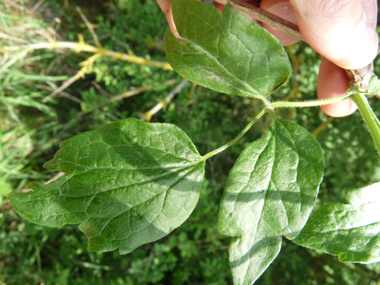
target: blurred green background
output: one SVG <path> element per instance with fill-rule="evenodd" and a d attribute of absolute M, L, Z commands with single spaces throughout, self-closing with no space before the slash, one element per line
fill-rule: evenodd
<path fill-rule="evenodd" d="M 83 13 L 93 25 L 100 42 L 106 49 L 159 61 L 166 61 L 162 40 L 167 24 L 156 2 L 151 0 L 55 1 L 51 0 L 29 1 L 0 0 L 0 284 L 232 284 L 228 260 L 229 239 L 218 234 L 216 227 L 220 199 L 228 174 L 239 154 L 249 143 L 263 135 L 270 122 L 269 118 L 260 120 L 236 145 L 206 162 L 206 178 L 198 205 L 188 221 L 164 239 L 141 247 L 130 254 L 121 256 L 118 252 L 96 253 L 86 251 L 87 238 L 73 225 L 56 228 L 48 228 L 32 224 L 20 218 L 12 209 L 4 194 L 9 192 L 30 190 L 32 182 L 42 183 L 58 175 L 43 168 L 43 163 L 51 159 L 62 141 L 72 136 L 112 121 L 131 117 L 146 118 L 146 112 L 163 101 L 182 79 L 175 72 L 103 57 L 97 60 L 87 74 L 48 101 L 43 99 L 80 70 L 79 64 L 93 54 L 66 49 L 52 50 L 30 50 L 23 48 L 8 53 L 3 48 L 53 41 L 78 41 L 78 35 L 82 34 L 87 44 L 94 45 L 93 37 L 75 7 L 80 6 Z M 316 208 L 331 202 L 345 202 L 344 190 L 380 181 L 380 160 L 358 112 L 348 118 L 330 119 L 317 108 L 301 109 L 279 110 L 280 116 L 299 124 L 315 134 L 324 149 L 326 163 L 325 174 Z M 164 108 L 152 117 L 150 121 L 176 124 L 186 132 L 203 155 L 233 139 L 262 108 L 256 100 L 220 94 L 189 83 L 170 101 L 165 101 Z M 280 254 L 256 284 L 380 284 L 380 264 L 361 265 L 339 263 L 337 258 L 299 247 L 285 239 Z M 287 84 L 273 95 L 271 99 L 309 100 L 316 98 L 316 82 L 320 58 L 310 47 L 302 43 L 287 48 L 294 70 L 293 76 Z M 115 100 L 115 96 L 142 87 L 148 90 L 132 97 Z M 376 113 L 380 114 L 380 102 L 372 97 L 371 103 Z M 375 70 L 380 73 L 380 61 L 376 60 Z M 177 82 L 172 86 L 167 86 L 168 79 Z"/>

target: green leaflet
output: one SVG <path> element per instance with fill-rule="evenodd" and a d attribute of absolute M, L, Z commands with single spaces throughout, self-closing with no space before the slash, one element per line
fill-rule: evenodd
<path fill-rule="evenodd" d="M 119 247 L 122 254 L 129 253 L 137 247 L 164 237 L 184 222 L 192 212 L 197 203 L 204 173 L 204 163 L 191 141 L 184 132 L 174 125 L 164 124 L 149 124 L 133 119 L 128 119 L 108 124 L 96 129 L 76 136 L 63 142 L 54 159 L 44 165 L 51 170 L 62 171 L 69 174 L 49 184 L 35 187 L 34 191 L 21 194 L 9 194 L 8 198 L 17 212 L 23 217 L 35 223 L 47 226 L 58 227 L 68 223 L 72 224 L 81 223 L 79 227 L 87 236 L 89 240 L 88 249 L 92 251 L 110 251 Z"/>
<path fill-rule="evenodd" d="M 242 284 L 252 284 L 266 269 L 279 253 L 281 246 L 282 235 L 292 238 L 298 235 L 306 222 L 312 209 L 322 179 L 324 163 L 322 150 L 319 143 L 308 131 L 297 125 L 283 120 L 276 120 L 262 138 L 252 143 L 242 152 L 230 173 L 222 199 L 218 225 L 219 233 L 234 237 L 230 246 L 230 261 L 235 285 Z"/>
<path fill-rule="evenodd" d="M 369 186 L 358 189 L 346 190 L 346 198 L 349 204 L 332 203 L 320 209 L 311 216 L 304 228 L 298 237 L 293 240 L 297 244 L 322 251 L 329 254 L 337 255 L 341 262 L 351 262 L 370 263 L 380 261 L 380 182 Z"/>
<path fill-rule="evenodd" d="M 172 0 L 172 8 L 174 20 L 179 33 L 188 42 L 180 42 L 168 29 L 165 35 L 165 47 L 167 58 L 173 69 L 181 75 L 198 84 L 222 93 L 251 97 L 267 96 L 273 92 L 282 84 L 287 81 L 291 73 L 291 66 L 287 55 L 284 49 L 272 35 L 243 15 L 229 4 L 226 5 L 221 16 L 216 8 L 208 4 L 192 0 Z"/>
<path fill-rule="evenodd" d="M 371 94 L 380 94 L 380 81 L 376 75 L 372 76 L 368 85 L 368 93 Z"/>

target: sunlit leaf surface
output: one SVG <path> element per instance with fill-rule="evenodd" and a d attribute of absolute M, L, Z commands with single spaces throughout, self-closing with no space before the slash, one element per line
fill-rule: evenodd
<path fill-rule="evenodd" d="M 15 210 L 23 217 L 35 223 L 47 226 L 58 227 L 68 223 L 72 224 L 81 223 L 79 227 L 89 238 L 89 251 L 108 251 L 120 248 L 120 253 L 127 253 L 139 246 L 164 237 L 184 222 L 192 212 L 198 200 L 204 173 L 204 164 L 196 149 L 184 132 L 175 126 L 167 124 L 149 124 L 133 119 L 129 119 L 108 124 L 94 130 L 81 134 L 63 142 L 54 159 L 44 165 L 51 170 L 62 171 L 69 174 L 46 185 L 34 187 L 34 191 L 21 194 L 10 194 L 9 198 Z"/>
<path fill-rule="evenodd" d="M 264 137 L 252 143 L 242 152 L 230 173 L 222 200 L 219 218 L 218 229 L 220 233 L 233 237 L 230 247 L 230 262 L 234 279 L 234 284 L 252 284 L 266 269 L 279 253 L 281 247 L 282 235 L 293 238 L 300 232 L 307 220 L 312 209 L 322 179 L 324 162 L 322 150 L 318 142 L 311 133 L 296 124 L 281 120 L 276 120 L 271 126 Z"/>

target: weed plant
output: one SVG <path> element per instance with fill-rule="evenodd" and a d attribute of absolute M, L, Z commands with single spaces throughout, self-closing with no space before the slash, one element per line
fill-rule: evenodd
<path fill-rule="evenodd" d="M 171 101 L 162 102 L 182 79 L 174 72 L 155 67 L 125 62 L 104 56 L 94 62 L 85 75 L 50 100 L 44 102 L 46 97 L 79 71 L 79 63 L 86 60 L 91 54 L 65 50 L 33 50 L 21 49 L 16 52 L 0 54 L 0 197 L 11 191 L 26 191 L 34 181 L 42 183 L 60 174 L 49 172 L 42 167 L 43 163 L 51 159 L 63 140 L 76 134 L 116 120 L 132 117 L 175 124 L 186 132 L 202 154 L 219 147 L 220 142 L 231 140 L 261 109 L 254 100 L 221 94 L 187 83 Z M 15 214 L 5 199 L 0 207 L 0 282 L 7 284 L 232 284 L 228 260 L 228 239 L 217 233 L 216 226 L 219 204 L 228 173 L 240 153 L 250 142 L 261 137 L 270 121 L 261 121 L 233 147 L 207 162 L 207 175 L 201 194 L 199 203 L 187 222 L 167 237 L 153 244 L 146 245 L 125 256 L 120 256 L 118 252 L 96 253 L 86 251 L 87 239 L 74 225 L 59 229 L 42 227 L 23 220 Z M 327 200 L 344 202 L 344 189 L 362 186 L 380 180 L 380 165 L 369 134 L 363 127 L 360 115 L 356 113 L 348 119 L 331 119 L 315 108 L 282 110 L 284 116 L 314 133 L 321 143 L 325 153 L 325 177 L 321 187 L 318 203 L 322 206 Z M 105 49 L 162 62 L 166 61 L 162 38 L 166 28 L 165 18 L 154 0 L 119 0 L 115 1 L 97 1 L 81 7 L 83 13 L 94 25 L 96 34 Z M 0 47 L 55 41 L 77 42 L 82 33 L 86 43 L 94 45 L 94 39 L 72 2 L 34 1 L 13 2 L 9 0 L 3 0 L 0 4 Z M 282 252 L 256 284 L 380 284 L 380 268 L 378 264 L 367 265 L 341 264 L 336 258 L 316 253 L 284 241 Z M 316 53 L 303 43 L 287 48 L 295 71 L 286 87 L 271 96 L 278 99 L 316 99 L 316 81 L 320 59 Z M 163 109 L 150 118 L 146 113 L 159 103 Z M 121 95 L 135 90 L 146 91 L 120 100 Z M 380 73 L 380 61 L 375 61 L 375 72 Z M 380 103 L 373 102 L 374 111 L 380 111 Z M 166 83 L 170 80 L 176 83 L 172 86 Z"/>

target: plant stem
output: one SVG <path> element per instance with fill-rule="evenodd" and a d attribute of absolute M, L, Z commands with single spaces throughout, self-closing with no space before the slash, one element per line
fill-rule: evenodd
<path fill-rule="evenodd" d="M 0 47 L 0 53 L 6 53 L 14 51 L 23 50 L 53 49 L 71 49 L 77 52 L 89 52 L 110 57 L 114 59 L 131 62 L 136 64 L 153 66 L 161 68 L 165 70 L 172 70 L 171 66 L 166 62 L 161 62 L 150 60 L 132 55 L 117 52 L 108 50 L 101 48 L 89 45 L 85 43 L 82 37 L 80 37 L 78 42 L 56 42 L 54 41 L 42 43 L 30 44 L 18 46 L 12 46 L 8 47 L 6 46 Z"/>
<path fill-rule="evenodd" d="M 261 117 L 265 114 L 268 109 L 266 108 L 265 108 L 240 132 L 235 138 L 225 145 L 219 148 L 208 153 L 202 157 L 202 160 L 206 160 L 211 157 L 223 151 L 237 142 Z"/>
<path fill-rule="evenodd" d="M 375 121 L 377 125 L 379 128 L 380 130 L 380 122 L 378 118 L 375 113 L 374 114 L 372 107 L 371 109 L 371 113 L 372 115 L 375 119 Z"/>
<path fill-rule="evenodd" d="M 367 98 L 363 95 L 356 93 L 351 96 L 351 98 L 355 103 L 357 105 L 360 112 L 362 116 L 364 121 L 368 127 L 370 133 L 376 146 L 378 152 L 380 155 L 380 129 L 377 118 L 374 114 L 368 102 Z"/>
<path fill-rule="evenodd" d="M 299 108 L 305 107 L 309 107 L 320 106 L 339 102 L 349 97 L 353 94 L 354 94 L 352 90 L 348 89 L 343 95 L 337 97 L 326 99 L 300 102 L 279 101 L 271 103 L 271 106 L 275 108 L 278 107 L 290 108 L 297 107 L 301 107 Z"/>

